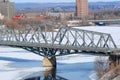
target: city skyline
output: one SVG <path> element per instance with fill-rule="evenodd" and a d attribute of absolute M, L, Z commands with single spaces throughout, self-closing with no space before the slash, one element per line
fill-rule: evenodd
<path fill-rule="evenodd" d="M 16 3 L 18 3 L 31 2 L 46 3 L 50 3 L 48 2 L 53 3 L 66 2 L 76 2 L 76 0 L 9 0 Z M 120 1 L 120 0 L 87 0 L 90 2 L 107 2 L 116 1 Z"/>

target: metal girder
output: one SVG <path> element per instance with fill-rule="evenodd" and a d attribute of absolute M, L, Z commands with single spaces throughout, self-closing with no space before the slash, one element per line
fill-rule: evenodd
<path fill-rule="evenodd" d="M 117 48 L 117 47 L 112 38 L 110 34 L 97 32 L 90 31 L 78 29 L 70 28 L 63 28 L 57 33 L 61 33 L 61 31 L 64 31 L 64 37 L 62 37 L 62 41 L 61 39 L 58 39 L 60 38 L 60 34 L 55 36 L 57 37 L 56 40 L 55 38 L 56 42 L 55 44 L 55 41 L 54 42 L 55 45 L 57 42 L 58 45 L 57 41 L 61 41 L 60 44 L 59 45 L 65 44 L 67 46 L 68 45 L 75 46 L 79 47 L 77 46 L 82 47 L 89 47 L 94 48 L 92 47 L 97 48 L 107 48 L 105 47 L 110 48 Z M 69 33 L 69 38 L 68 36 Z"/>
<path fill-rule="evenodd" d="M 43 56 L 47 56 L 51 57 L 52 56 L 63 55 L 67 55 L 73 52 L 74 53 L 75 51 L 79 52 L 83 51 L 92 52 L 101 52 L 105 53 L 109 52 L 120 51 L 117 47 L 110 34 L 98 32 L 85 30 L 75 28 L 63 27 L 59 28 L 59 30 L 54 32 L 52 31 L 42 31 L 40 27 L 32 27 L 28 26 L 30 27 L 26 27 L 23 29 L 10 29 L 6 28 L 0 32 L 0 44 L 3 45 L 14 46 L 23 48 L 27 50 Z"/>

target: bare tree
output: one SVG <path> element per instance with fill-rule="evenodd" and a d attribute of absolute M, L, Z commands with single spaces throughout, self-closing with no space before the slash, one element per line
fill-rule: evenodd
<path fill-rule="evenodd" d="M 107 72 L 108 63 L 106 59 L 104 58 L 106 57 L 97 57 L 95 60 L 94 69 L 99 79 L 100 78 Z"/>
<path fill-rule="evenodd" d="M 11 20 L 6 20 L 8 21 L 4 21 L 4 25 L 5 24 L 7 28 L 11 29 L 16 28 L 20 28 L 22 26 L 15 21 Z"/>

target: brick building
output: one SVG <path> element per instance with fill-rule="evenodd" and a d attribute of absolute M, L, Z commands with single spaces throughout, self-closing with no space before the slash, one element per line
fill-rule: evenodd
<path fill-rule="evenodd" d="M 76 0 L 76 13 L 77 17 L 82 18 L 88 16 L 88 0 Z"/>

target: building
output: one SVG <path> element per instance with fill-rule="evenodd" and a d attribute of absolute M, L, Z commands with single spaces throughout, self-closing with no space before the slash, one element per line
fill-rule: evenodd
<path fill-rule="evenodd" d="M 4 14 L 3 16 L 0 12 L 0 20 L 3 20 L 4 18 Z"/>
<path fill-rule="evenodd" d="M 17 15 L 13 17 L 14 22 L 15 21 L 19 20 L 23 20 L 26 19 L 26 16 L 22 14 L 18 15 Z"/>
<path fill-rule="evenodd" d="M 76 0 L 76 13 L 77 17 L 82 18 L 88 16 L 88 0 Z"/>
<path fill-rule="evenodd" d="M 74 12 L 66 11 L 60 11 L 56 12 L 52 11 L 54 12 L 49 12 L 48 11 L 47 16 L 52 17 L 54 17 L 62 19 L 67 19 L 75 17 L 74 16 Z"/>
<path fill-rule="evenodd" d="M 67 24 L 68 27 L 76 27 L 81 26 L 78 24 L 82 23 L 82 20 L 71 20 L 73 21 L 68 21 Z"/>
<path fill-rule="evenodd" d="M 1 13 L 6 17 L 4 18 L 12 19 L 13 18 L 15 14 L 14 7 L 14 3 L 13 2 L 9 2 L 9 0 L 0 0 L 0 13 Z"/>

